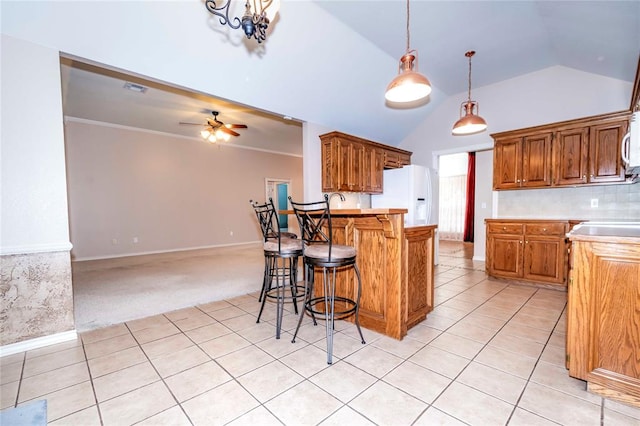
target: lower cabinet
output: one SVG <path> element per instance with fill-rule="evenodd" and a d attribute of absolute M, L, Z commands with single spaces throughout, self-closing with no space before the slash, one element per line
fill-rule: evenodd
<path fill-rule="evenodd" d="M 407 329 L 412 327 L 425 319 L 428 313 L 432 311 L 434 307 L 434 272 L 435 226 L 418 226 L 405 228 L 403 258 L 403 279 L 407 287 L 407 298 L 406 319 Z"/>
<path fill-rule="evenodd" d="M 570 282 L 568 288 L 567 325 L 567 364 L 570 376 L 587 381 L 588 391 L 640 407 L 640 238 L 600 237 L 586 234 L 572 237 L 572 265 Z"/>
<path fill-rule="evenodd" d="M 547 284 L 560 287 L 566 287 L 568 272 L 568 259 L 569 245 L 566 235 L 576 221 L 519 220 L 487 219 L 486 258 L 486 266 L 487 274 L 493 277 L 513 279 Z"/>

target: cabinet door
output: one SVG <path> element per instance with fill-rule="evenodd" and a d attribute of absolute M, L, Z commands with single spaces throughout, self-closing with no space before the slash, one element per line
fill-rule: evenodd
<path fill-rule="evenodd" d="M 583 184 L 587 183 L 587 174 L 588 170 L 587 166 L 589 142 L 588 137 L 588 128 L 583 127 L 570 130 L 558 131 L 553 144 L 553 156 L 555 163 L 555 168 L 554 185 L 570 185 Z"/>
<path fill-rule="evenodd" d="M 531 280 L 558 284 L 563 285 L 565 281 L 566 265 L 566 246 L 564 238 L 560 237 L 549 237 L 525 235 L 523 278 Z"/>
<path fill-rule="evenodd" d="M 364 157 L 363 166 L 363 177 L 364 191 L 373 194 L 379 194 L 383 192 L 383 179 L 384 157 L 384 152 L 376 148 L 369 146 L 364 146 L 363 157 Z"/>
<path fill-rule="evenodd" d="M 521 186 L 526 187 L 536 187 L 551 186 L 552 159 L 551 154 L 552 133 L 546 133 L 541 135 L 529 136 L 524 136 L 522 143 L 522 152 L 523 150 L 522 165 Z"/>
<path fill-rule="evenodd" d="M 338 166 L 337 168 L 338 159 L 332 149 L 333 145 L 331 141 L 323 141 L 321 146 L 322 164 L 322 192 L 334 192 L 339 190 L 337 182 L 338 174 Z"/>
<path fill-rule="evenodd" d="M 493 185 L 494 189 L 510 189 L 519 188 L 521 184 L 522 150 L 521 138 L 511 138 L 509 139 L 496 141 L 494 148 L 494 166 Z"/>
<path fill-rule="evenodd" d="M 625 176 L 621 158 L 621 141 L 626 131 L 627 122 L 625 121 L 606 124 L 591 126 L 590 131 L 589 162 L 589 182 L 593 183 L 612 182 L 621 182 L 625 180 Z"/>
<path fill-rule="evenodd" d="M 434 230 L 421 228 L 406 228 L 403 256 L 403 281 L 406 282 L 407 294 L 406 307 L 407 311 L 406 315 L 407 329 L 425 319 L 426 315 L 433 310 L 434 302 L 434 288 L 433 284 L 434 272 L 433 266 L 434 250 Z"/>
<path fill-rule="evenodd" d="M 509 278 L 521 278 L 523 275 L 522 267 L 523 261 L 523 236 L 519 235 L 497 234 L 490 234 L 487 239 L 487 264 L 488 274 L 493 276 Z"/>

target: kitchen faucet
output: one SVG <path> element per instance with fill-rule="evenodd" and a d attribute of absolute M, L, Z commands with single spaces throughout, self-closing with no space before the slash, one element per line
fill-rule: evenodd
<path fill-rule="evenodd" d="M 343 202 L 346 200 L 344 195 L 343 194 L 338 192 L 334 192 L 329 195 L 329 204 L 331 203 L 331 199 L 335 196 L 338 196 L 341 202 Z M 339 203 L 338 208 L 342 207 L 341 206 Z"/>

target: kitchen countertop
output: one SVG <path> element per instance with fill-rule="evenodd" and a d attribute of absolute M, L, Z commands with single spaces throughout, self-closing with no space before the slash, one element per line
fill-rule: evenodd
<path fill-rule="evenodd" d="M 355 216 L 360 215 L 399 214 L 404 214 L 408 212 L 408 209 L 404 208 L 380 208 L 358 209 L 330 209 L 331 216 L 347 215 L 351 215 Z M 278 212 L 281 214 L 294 214 L 294 210 L 284 210 Z"/>
<path fill-rule="evenodd" d="M 640 221 L 591 221 L 581 223 L 575 226 L 572 231 L 567 234 L 570 239 L 574 240 L 595 241 L 610 242 L 630 240 L 632 242 L 640 242 Z"/>

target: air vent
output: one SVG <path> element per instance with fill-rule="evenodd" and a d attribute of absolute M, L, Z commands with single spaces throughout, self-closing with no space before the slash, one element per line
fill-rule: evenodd
<path fill-rule="evenodd" d="M 125 82 L 124 88 L 135 92 L 144 93 L 146 92 L 148 88 L 144 86 L 137 84 L 129 82 Z"/>

